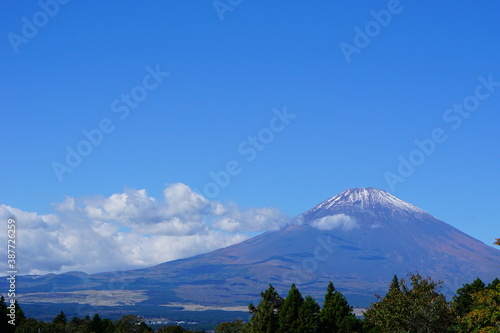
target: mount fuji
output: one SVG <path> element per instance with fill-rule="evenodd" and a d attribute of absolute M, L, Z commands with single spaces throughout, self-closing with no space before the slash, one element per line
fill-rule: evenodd
<path fill-rule="evenodd" d="M 305 296 L 309 294 L 321 301 L 329 281 L 333 281 L 335 285 L 347 298 L 351 305 L 365 307 L 375 300 L 373 295 L 385 293 L 394 273 L 403 278 L 408 272 L 416 272 L 443 281 L 443 292 L 450 296 L 465 283 L 471 282 L 477 277 L 489 282 L 500 275 L 500 251 L 482 243 L 409 203 L 405 202 L 382 190 L 373 188 L 357 188 L 346 190 L 301 214 L 281 230 L 267 232 L 240 243 L 205 254 L 164 263 L 153 267 L 131 271 L 94 274 L 90 275 L 80 272 L 72 272 L 56 275 L 18 277 L 19 300 L 21 304 L 36 304 L 59 309 L 63 303 L 98 308 L 100 312 L 125 306 L 160 309 L 195 306 L 214 308 L 244 306 L 259 300 L 259 292 L 272 284 L 284 296 L 294 282 Z"/>

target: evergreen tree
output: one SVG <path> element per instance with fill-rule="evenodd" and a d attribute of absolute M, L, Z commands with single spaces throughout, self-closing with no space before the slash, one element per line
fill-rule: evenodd
<path fill-rule="evenodd" d="M 339 331 L 337 332 L 343 333 L 347 333 L 362 332 L 362 321 L 352 314 L 352 315 L 345 316 L 342 320 L 339 327 Z"/>
<path fill-rule="evenodd" d="M 500 284 L 500 280 L 497 278 L 496 278 L 489 284 L 488 284 L 487 288 L 492 289 L 496 289 L 496 287 Z"/>
<path fill-rule="evenodd" d="M 109 319 L 106 318 L 102 320 L 102 332 L 105 333 L 114 333 L 115 331 L 114 323 Z"/>
<path fill-rule="evenodd" d="M 0 295 L 0 317 L 1 315 L 0 322 L 0 332 L 13 333 L 15 330 L 16 326 L 9 324 L 9 321 L 12 319 L 7 315 L 11 312 L 10 311 L 7 307 L 8 306 L 5 301 L 4 295 Z M 16 325 L 17 323 L 17 317 L 16 319 Z"/>
<path fill-rule="evenodd" d="M 473 302 L 473 308 L 470 312 L 466 314 L 462 320 L 462 330 L 468 332 L 500 332 L 500 285 L 497 284 L 496 288 L 487 288 L 472 295 Z"/>
<path fill-rule="evenodd" d="M 11 333 L 15 332 L 17 327 L 19 327 L 26 318 L 24 312 L 17 301 L 17 300 L 13 303 L 15 308 L 15 320 L 11 316 L 11 309 L 12 303 L 7 304 L 4 297 L 0 295 L 0 317 L 1 315 L 0 324 L 0 332 L 5 333 Z"/>
<path fill-rule="evenodd" d="M 314 333 L 318 331 L 319 327 L 319 321 L 320 307 L 314 298 L 308 295 L 305 299 L 302 305 L 299 310 L 299 332 L 304 333 Z"/>
<path fill-rule="evenodd" d="M 271 284 L 268 289 L 260 294 L 262 299 L 256 308 L 253 304 L 249 304 L 249 312 L 253 314 L 248 327 L 250 332 L 255 333 L 275 333 L 279 330 L 278 318 L 277 314 L 284 300 L 279 295 Z"/>
<path fill-rule="evenodd" d="M 299 319 L 299 310 L 303 304 L 304 300 L 300 292 L 296 287 L 295 284 L 292 284 L 288 294 L 283 303 L 278 314 L 279 329 L 278 332 L 281 333 L 302 333 L 299 329 L 300 324 Z"/>
<path fill-rule="evenodd" d="M 16 312 L 16 324 L 20 324 L 22 321 L 26 319 L 25 313 L 24 312 L 17 301 L 17 299 L 14 304 L 15 304 Z"/>
<path fill-rule="evenodd" d="M 188 332 L 187 330 L 180 326 L 168 325 L 170 326 L 165 326 L 156 331 L 158 332 L 156 333 L 183 333 Z"/>
<path fill-rule="evenodd" d="M 399 309 L 399 313 L 394 313 L 393 316 L 380 316 L 377 320 L 376 324 L 380 327 L 385 329 L 389 329 L 393 326 L 398 327 L 404 327 L 406 319 L 409 315 L 408 309 L 405 308 L 404 300 L 404 296 L 397 275 L 394 275 L 390 285 L 387 293 L 384 298 L 383 298 L 378 295 L 374 295 L 380 300 L 384 301 L 379 303 L 374 304 L 374 308 L 377 308 L 379 314 L 384 314 L 388 313 L 392 309 Z"/>
<path fill-rule="evenodd" d="M 466 314 L 472 310 L 473 306 L 472 294 L 484 290 L 485 286 L 484 282 L 481 279 L 477 278 L 470 284 L 466 284 L 464 285 L 456 291 L 456 295 L 453 298 L 453 308 L 455 313 L 458 318 L 462 317 Z"/>
<path fill-rule="evenodd" d="M 67 323 L 67 318 L 63 311 L 62 311 L 53 319 L 52 323 L 55 324 L 59 324 L 66 325 Z"/>
<path fill-rule="evenodd" d="M 78 332 L 80 327 L 83 322 L 83 320 L 82 319 L 75 316 L 67 323 L 66 328 L 69 332 Z"/>
<path fill-rule="evenodd" d="M 90 332 L 97 333 L 107 333 L 114 332 L 114 325 L 112 321 L 108 319 L 103 319 L 98 315 L 100 314 L 95 314 L 89 324 L 90 330 Z"/>
<path fill-rule="evenodd" d="M 462 314 L 456 318 L 456 324 L 454 329 L 459 332 L 500 332 L 500 281 L 496 279 L 486 287 L 481 288 L 482 284 L 475 281 L 475 286 L 478 291 L 477 291 L 467 295 L 471 298 L 467 304 L 468 312 Z M 469 292 L 472 288 L 471 285 L 467 285 Z"/>
<path fill-rule="evenodd" d="M 394 275 L 392 280 L 387 294 L 386 297 L 394 299 L 397 299 L 401 294 L 401 290 L 399 281 L 397 275 Z"/>
<path fill-rule="evenodd" d="M 38 321 L 34 319 L 30 318 L 24 320 L 23 321 L 20 325 L 16 325 L 16 333 L 54 333 L 52 326 L 52 324 L 43 322 L 44 321 Z M 3 332 L 5 331 L 0 331 Z"/>
<path fill-rule="evenodd" d="M 52 321 L 52 328 L 54 332 L 54 333 L 59 332 L 64 333 L 66 329 L 67 319 L 67 318 L 63 311 L 61 311 Z"/>
<path fill-rule="evenodd" d="M 342 324 L 341 324 L 345 317 L 350 316 L 355 317 L 352 313 L 352 307 L 348 303 L 344 296 L 340 292 L 336 290 L 332 282 L 330 282 L 327 288 L 327 292 L 325 296 L 325 300 L 322 308 L 320 312 L 320 332 L 323 333 L 338 332 L 341 328 Z"/>
<path fill-rule="evenodd" d="M 224 322 L 219 324 L 215 330 L 215 333 L 243 333 L 245 325 L 242 321 L 238 319 L 238 320 L 231 322 Z"/>
<path fill-rule="evenodd" d="M 103 333 L 102 320 L 100 316 L 96 313 L 93 317 L 92 320 L 90 324 L 90 328 L 92 332 L 99 333 Z"/>

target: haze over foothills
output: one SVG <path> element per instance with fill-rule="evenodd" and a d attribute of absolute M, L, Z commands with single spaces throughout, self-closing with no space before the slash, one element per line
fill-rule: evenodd
<path fill-rule="evenodd" d="M 89 273 L 145 267 L 217 249 L 289 224 L 292 218 L 349 187 L 374 187 L 383 189 L 491 246 L 500 232 L 499 171 L 500 75 L 497 64 L 500 55 L 498 15 L 500 4 L 493 2 L 442 1 L 430 4 L 421 1 L 307 2 L 221 1 L 124 3 L 43 0 L 23 2 L 7 1 L 0 12 L 0 27 L 4 37 L 0 47 L 2 125 L 1 132 L 0 219 L 17 218 L 19 274 L 35 274 L 81 270 Z M 0 233 L 1 244 L 6 244 L 6 230 Z M 7 270 L 2 260 L 0 270 Z"/>

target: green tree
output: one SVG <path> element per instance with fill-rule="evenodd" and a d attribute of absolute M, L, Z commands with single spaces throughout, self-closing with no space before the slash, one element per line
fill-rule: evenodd
<path fill-rule="evenodd" d="M 249 305 L 249 312 L 253 315 L 248 326 L 249 331 L 253 333 L 276 333 L 279 327 L 277 314 L 283 303 L 283 300 L 272 285 L 265 291 L 260 293 L 262 299 L 256 307 L 252 304 Z"/>
<path fill-rule="evenodd" d="M 104 332 L 103 323 L 102 319 L 99 314 L 96 313 L 93 317 L 91 322 L 90 323 L 90 330 L 95 333 L 102 333 Z"/>
<path fill-rule="evenodd" d="M 314 298 L 309 295 L 307 295 L 299 310 L 299 332 L 304 333 L 310 333 L 317 332 L 319 327 L 319 321 L 320 307 Z"/>
<path fill-rule="evenodd" d="M 432 281 L 429 277 L 424 279 L 421 275 L 409 273 L 409 277 L 410 287 L 404 278 L 397 282 L 397 276 L 392 281 L 388 292 L 384 298 L 376 295 L 379 301 L 372 304 L 368 310 L 364 314 L 367 323 L 373 325 L 380 332 L 446 332 L 451 325 L 453 320 L 450 308 L 443 294 L 439 292 L 441 282 L 437 283 Z"/>
<path fill-rule="evenodd" d="M 55 324 L 59 324 L 66 325 L 67 323 L 67 318 L 63 311 L 62 311 L 53 319 L 52 323 Z"/>
<path fill-rule="evenodd" d="M 187 333 L 196 332 L 184 328 L 180 326 L 170 325 L 166 326 L 164 326 L 154 332 L 158 333 Z"/>
<path fill-rule="evenodd" d="M 500 283 L 500 279 L 496 278 L 489 284 L 488 284 L 487 288 L 491 289 L 495 289 Z"/>
<path fill-rule="evenodd" d="M 96 333 L 91 329 L 92 322 L 89 316 L 85 316 L 82 320 L 82 318 L 74 317 L 65 325 L 65 333 Z M 105 332 L 108 333 L 110 332 Z"/>
<path fill-rule="evenodd" d="M 394 275 L 387 293 L 384 298 L 380 297 L 379 295 L 375 295 L 379 300 L 383 300 L 383 302 L 376 303 L 372 305 L 373 309 L 365 313 L 366 322 L 375 326 L 383 330 L 390 331 L 391 327 L 405 327 L 405 322 L 408 315 L 408 311 L 405 311 L 404 297 L 397 275 Z M 395 312 L 394 309 L 400 309 L 399 312 Z"/>
<path fill-rule="evenodd" d="M 16 333 L 54 333 L 53 329 L 52 328 L 52 324 L 48 323 L 47 323 L 30 318 L 27 319 L 23 321 L 20 325 L 16 325 Z M 3 332 L 5 331 L 0 331 Z"/>
<path fill-rule="evenodd" d="M 9 333 L 14 332 L 15 328 L 15 326 L 10 324 L 9 323 L 8 321 L 12 319 L 7 316 L 8 312 L 9 314 L 9 310 L 7 307 L 4 296 L 0 294 L 0 317 L 1 315 L 0 322 L 0 332 L 4 332 Z"/>
<path fill-rule="evenodd" d="M 460 288 L 456 292 L 455 296 L 453 298 L 453 309 L 457 317 L 460 318 L 462 317 L 473 309 L 473 303 L 472 294 L 476 293 L 485 289 L 486 287 L 484 283 L 481 279 L 477 278 L 470 284 L 465 284 Z"/>
<path fill-rule="evenodd" d="M 471 295 L 474 303 L 473 309 L 462 318 L 462 322 L 464 331 L 471 332 L 500 332 L 500 285 L 498 285 L 494 288 L 487 288 Z"/>
<path fill-rule="evenodd" d="M 320 312 L 320 332 L 324 333 L 337 332 L 344 332 L 347 325 L 347 321 L 351 321 L 351 319 L 343 319 L 349 316 L 354 317 L 352 310 L 344 296 L 340 292 L 336 290 L 332 282 L 330 282 L 327 289 L 323 306 Z M 341 323 L 345 320 L 345 324 Z"/>
<path fill-rule="evenodd" d="M 141 317 L 134 315 L 129 315 L 125 315 L 120 318 L 116 323 L 115 328 L 115 333 L 143 333 L 152 332 L 154 331 L 143 322 Z"/>
<path fill-rule="evenodd" d="M 219 324 L 215 330 L 215 333 L 243 333 L 244 331 L 245 325 L 242 320 L 239 320 L 239 319 L 232 322 L 224 322 Z"/>
<path fill-rule="evenodd" d="M 295 284 L 292 284 L 288 294 L 283 303 L 278 314 L 279 329 L 278 332 L 283 333 L 302 333 L 299 329 L 300 324 L 299 319 L 299 310 L 303 304 L 304 300 L 300 292 L 296 287 Z"/>
<path fill-rule="evenodd" d="M 496 279 L 486 287 L 480 287 L 485 285 L 475 282 L 477 291 L 468 294 L 467 312 L 457 316 L 457 322 L 454 327 L 455 331 L 462 332 L 500 332 L 500 281 Z M 471 290 L 471 285 L 467 285 L 467 290 Z"/>
<path fill-rule="evenodd" d="M 88 325 L 90 332 L 95 333 L 109 333 L 114 332 L 114 325 L 112 321 L 108 319 L 102 319 L 99 314 L 95 314 L 92 319 L 88 323 Z"/>
<path fill-rule="evenodd" d="M 82 319 L 75 316 L 66 324 L 66 330 L 69 332 L 79 332 L 83 330 L 80 327 L 83 322 L 83 320 Z"/>
<path fill-rule="evenodd" d="M 67 318 L 63 311 L 62 311 L 57 315 L 56 315 L 52 321 L 51 326 L 54 333 L 64 333 L 66 329 L 67 319 Z"/>

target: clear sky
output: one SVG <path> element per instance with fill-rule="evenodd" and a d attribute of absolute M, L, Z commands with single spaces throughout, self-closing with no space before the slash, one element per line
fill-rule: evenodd
<path fill-rule="evenodd" d="M 62 271 L 72 269 L 94 271 L 145 266 L 225 246 L 260 232 L 278 227 L 287 216 L 292 217 L 349 187 L 377 187 L 413 204 L 489 245 L 500 235 L 500 137 L 499 2 L 491 1 L 288 1 L 205 0 L 201 1 L 7 1 L 0 6 L 1 128 L 0 216 L 6 219 L 14 213 L 18 220 L 20 251 L 24 249 L 24 272 Z M 116 253 L 98 261 L 101 252 Z"/>

